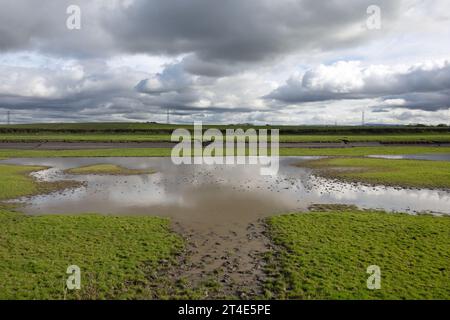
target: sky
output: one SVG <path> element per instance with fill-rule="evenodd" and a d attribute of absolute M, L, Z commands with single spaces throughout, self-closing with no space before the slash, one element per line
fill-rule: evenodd
<path fill-rule="evenodd" d="M 224 123 L 345 125 L 360 124 L 363 111 L 366 123 L 381 124 L 450 124 L 450 1 L 446 0 L 207 0 L 0 0 L 0 123 L 6 122 L 9 110 L 12 123 L 120 121 L 165 122 L 169 110 L 172 123 Z"/>

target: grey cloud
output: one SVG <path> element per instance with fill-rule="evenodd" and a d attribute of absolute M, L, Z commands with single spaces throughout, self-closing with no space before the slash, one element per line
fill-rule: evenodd
<path fill-rule="evenodd" d="M 29 0 L 1 0 L 0 25 L 0 50 L 40 50 L 44 52 L 82 57 L 87 56 L 106 56 L 119 53 L 176 54 L 194 53 L 197 61 L 189 64 L 191 69 L 210 74 L 222 74 L 211 63 L 234 62 L 252 63 L 294 51 L 312 49 L 329 49 L 369 40 L 377 34 L 365 31 L 366 8 L 373 3 L 368 0 L 319 1 L 307 0 L 299 1 L 237 0 L 220 1 L 200 0 L 135 0 L 128 7 L 126 1 L 48 0 L 40 0 L 39 4 Z M 67 17 L 65 9 L 71 4 L 78 4 L 82 10 L 82 29 L 75 31 L 67 30 L 65 22 Z M 386 0 L 381 0 L 377 2 L 383 9 L 385 25 L 398 14 L 399 3 Z M 202 67 L 198 65 L 202 60 L 207 64 Z M 348 33 L 350 27 L 354 32 Z"/>
<path fill-rule="evenodd" d="M 187 0 L 165 1 L 152 0 L 148 1 L 136 1 L 134 6 L 118 11 L 115 18 L 103 21 L 108 29 L 114 29 L 114 23 L 122 27 L 114 30 L 114 38 L 121 50 L 132 52 L 146 52 L 177 55 L 184 53 L 193 53 L 193 59 L 186 60 L 187 70 L 200 75 L 214 76 L 227 74 L 233 71 L 229 65 L 242 63 L 241 68 L 259 61 L 269 60 L 283 54 L 312 49 L 329 50 L 368 41 L 380 35 L 365 30 L 366 10 L 372 1 L 365 0 L 346 0 L 337 2 L 305 0 L 301 1 L 239 0 L 218 1 L 200 0 Z M 389 21 L 398 14 L 399 2 L 382 0 L 377 2 L 383 9 L 386 28 Z"/>
<path fill-rule="evenodd" d="M 399 70 L 394 67 L 380 66 L 372 66 L 364 67 L 355 62 L 339 62 L 329 66 L 323 66 L 307 71 L 302 77 L 289 79 L 286 83 L 265 97 L 280 102 L 294 104 L 309 102 L 354 99 L 365 99 L 372 98 L 381 100 L 380 107 L 400 106 L 411 109 L 436 110 L 450 108 L 450 63 L 446 62 L 429 66 L 425 64 L 412 66 L 405 70 Z"/>
<path fill-rule="evenodd" d="M 140 81 L 136 86 L 136 90 L 142 93 L 153 94 L 160 95 L 158 94 L 176 91 L 181 91 L 187 89 L 192 85 L 194 81 L 192 77 L 186 73 L 183 66 L 179 63 L 166 66 L 163 71 L 163 72 L 153 75 L 152 78 L 147 78 Z"/>
<path fill-rule="evenodd" d="M 100 61 L 96 60 L 90 60 L 70 67 L 64 65 L 57 68 L 44 70 L 29 68 L 0 66 L 0 110 L 13 110 L 13 118 L 17 121 L 24 119 L 29 122 L 35 119 L 51 121 L 55 119 L 70 121 L 77 119 L 82 121 L 126 119 L 133 120 L 164 121 L 166 112 L 169 108 L 173 116 L 190 116 L 207 115 L 211 118 L 222 119 L 224 114 L 250 112 L 254 110 L 250 107 L 228 106 L 218 106 L 213 103 L 209 106 L 198 106 L 198 101 L 202 99 L 201 92 L 190 87 L 190 80 L 183 83 L 178 77 L 190 79 L 190 75 L 185 73 L 180 64 L 169 65 L 162 73 L 157 75 L 157 80 L 161 82 L 164 90 L 154 91 L 144 94 L 132 88 L 141 77 L 143 73 L 127 69 L 112 69 Z"/>
<path fill-rule="evenodd" d="M 319 104 L 313 102 L 373 98 L 379 101 L 378 109 L 392 108 L 392 101 L 400 101 L 406 108 L 433 110 L 448 107 L 450 89 L 447 65 L 438 69 L 416 68 L 403 73 L 387 72 L 364 74 L 342 72 L 322 78 L 314 69 L 301 79 L 293 78 L 267 97 L 272 103 L 258 99 L 285 71 L 287 63 L 306 65 L 309 60 L 294 62 L 290 54 L 301 53 L 305 56 L 326 52 L 325 59 L 345 56 L 351 49 L 376 39 L 384 39 L 390 31 L 390 23 L 398 19 L 402 1 L 380 0 L 375 2 L 368 0 L 319 1 L 313 0 L 232 0 L 222 1 L 200 0 L 100 0 L 96 1 L 80 0 L 0 0 L 0 55 L 7 53 L 13 55 L 9 62 L 0 67 L 0 108 L 17 110 L 23 118 L 99 120 L 113 119 L 165 119 L 165 111 L 171 108 L 173 115 L 204 117 L 211 121 L 238 121 L 273 119 L 282 111 L 286 119 L 298 111 L 285 106 L 290 103 L 309 103 L 309 112 L 314 113 Z M 135 53 L 151 56 L 161 55 L 176 61 L 166 66 L 160 73 L 152 75 L 129 68 L 118 69 L 110 59 Z M 46 57 L 65 63 L 73 59 L 83 70 L 61 68 L 51 62 L 31 63 L 29 68 L 16 66 L 17 52 Z M 383 32 L 370 32 L 365 28 L 366 8 L 372 4 L 378 4 L 382 8 Z M 71 31 L 66 28 L 66 7 L 74 3 L 82 8 L 82 30 Z M 262 73 L 243 73 L 254 67 Z M 283 70 L 275 70 L 279 65 Z M 268 72 L 276 73 L 273 77 Z"/>
<path fill-rule="evenodd" d="M 393 106 L 386 102 L 393 100 L 403 100 L 401 107 L 409 109 L 432 111 L 441 110 L 450 108 L 450 88 L 449 90 L 445 90 L 433 92 L 418 92 L 406 93 L 402 95 L 397 95 L 384 97 L 382 102 L 378 105 L 378 110 L 385 109 L 391 109 Z"/>
<path fill-rule="evenodd" d="M 183 59 L 181 63 L 185 71 L 191 74 L 196 75 L 214 78 L 218 78 L 232 75 L 239 72 L 243 69 L 242 63 L 231 63 L 227 61 L 219 60 L 209 61 L 205 61 L 201 59 L 195 54 L 191 54 Z"/>

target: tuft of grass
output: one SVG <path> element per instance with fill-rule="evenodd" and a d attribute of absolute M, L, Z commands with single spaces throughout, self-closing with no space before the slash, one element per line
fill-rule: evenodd
<path fill-rule="evenodd" d="M 316 212 L 284 215 L 272 217 L 267 220 L 269 235 L 276 246 L 275 252 L 267 257 L 268 261 L 267 270 L 269 277 L 265 287 L 267 297 L 282 299 L 450 299 L 450 217 L 416 216 L 369 211 L 344 210 L 338 211 Z M 381 290 L 371 290 L 366 287 L 369 276 L 367 269 L 371 264 L 381 267 Z"/>
<path fill-rule="evenodd" d="M 85 175 L 134 175 L 151 174 L 155 172 L 155 171 L 148 169 L 144 170 L 136 169 L 130 169 L 122 167 L 117 165 L 109 164 L 98 164 L 94 165 L 90 165 L 66 170 L 65 172 L 70 174 Z"/>
<path fill-rule="evenodd" d="M 335 178 L 353 182 L 359 182 L 384 185 L 420 188 L 441 188 L 445 189 L 450 188 L 450 162 L 442 161 L 410 160 L 396 160 L 384 159 L 362 158 L 327 158 L 300 163 L 299 166 L 304 166 L 317 169 L 318 174 L 327 177 Z"/>

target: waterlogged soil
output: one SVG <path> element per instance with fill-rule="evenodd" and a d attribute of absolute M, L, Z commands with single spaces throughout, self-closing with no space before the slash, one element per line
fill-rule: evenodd
<path fill-rule="evenodd" d="M 75 189 L 15 200 L 22 204 L 24 212 L 30 215 L 96 213 L 114 215 L 150 215 L 171 217 L 175 231 L 181 233 L 187 239 L 187 248 L 181 266 L 176 270 L 169 270 L 169 276 L 180 279 L 187 278 L 192 287 L 213 279 L 221 284 L 220 297 L 235 296 L 247 298 L 260 296 L 264 278 L 262 254 L 269 250 L 270 242 L 264 235 L 263 219 L 274 214 L 306 210 L 313 204 L 338 204 L 355 205 L 361 208 L 414 213 L 423 212 L 450 214 L 450 195 L 448 191 L 422 189 L 418 190 L 387 187 L 375 187 L 329 180 L 313 176 L 312 170 L 293 166 L 302 161 L 313 159 L 317 157 L 282 157 L 280 161 L 280 169 L 276 175 L 268 176 L 260 175 L 260 165 L 174 165 L 169 158 L 84 158 L 12 159 L 1 162 L 25 165 L 38 165 L 52 168 L 32 174 L 38 179 L 44 181 L 73 180 L 83 182 L 83 186 Z M 128 169 L 153 170 L 157 173 L 129 176 L 85 175 L 69 175 L 65 170 L 95 164 L 114 164 Z M 212 291 L 205 294 L 205 298 L 217 297 Z"/>

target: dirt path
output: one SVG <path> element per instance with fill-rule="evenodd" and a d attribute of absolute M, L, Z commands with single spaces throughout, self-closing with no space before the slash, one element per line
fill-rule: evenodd
<path fill-rule="evenodd" d="M 238 297 L 243 299 L 260 297 L 263 293 L 263 283 L 265 279 L 263 254 L 270 248 L 270 241 L 264 234 L 264 222 L 260 220 L 249 224 L 245 227 L 241 226 L 219 232 L 215 231 L 200 233 L 179 223 L 174 223 L 174 230 L 184 236 L 187 241 L 187 248 L 184 260 L 177 273 L 188 281 L 193 288 L 200 287 L 206 283 L 213 281 L 220 285 L 218 292 L 213 291 L 205 292 L 205 298 L 215 298 Z"/>

